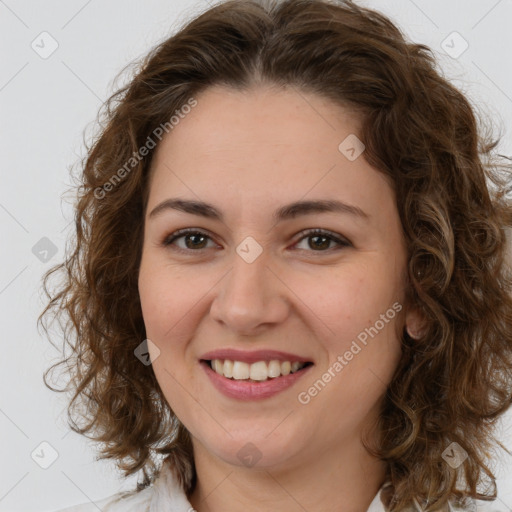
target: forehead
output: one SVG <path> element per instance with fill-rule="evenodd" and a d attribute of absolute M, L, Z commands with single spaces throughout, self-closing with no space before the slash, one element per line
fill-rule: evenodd
<path fill-rule="evenodd" d="M 282 147 L 287 146 L 296 148 L 302 147 L 314 157 L 321 153 L 337 156 L 339 142 L 347 136 L 359 132 L 360 119 L 355 113 L 325 98 L 293 88 L 279 88 L 267 86 L 255 86 L 248 90 L 240 91 L 220 86 L 214 86 L 202 92 L 196 99 L 197 104 L 166 137 L 166 141 L 159 146 L 174 150 L 195 148 L 203 154 L 219 153 L 220 157 L 235 153 L 245 155 L 251 151 L 255 154 L 283 154 Z M 200 153 L 187 154 L 188 159 L 199 157 Z"/>
<path fill-rule="evenodd" d="M 394 203 L 394 197 L 385 177 L 366 162 L 362 155 L 351 161 L 339 146 L 346 141 L 356 140 L 360 127 L 360 120 L 356 114 L 325 98 L 291 88 L 283 89 L 256 87 L 246 91 L 239 91 L 215 85 L 196 97 L 197 105 L 165 136 L 157 148 L 152 164 L 152 177 L 150 191 L 150 206 L 176 193 L 209 201 L 217 197 L 246 211 L 254 204 L 270 212 L 270 204 L 291 202 L 315 196 L 342 200 L 368 210 L 389 210 Z"/>

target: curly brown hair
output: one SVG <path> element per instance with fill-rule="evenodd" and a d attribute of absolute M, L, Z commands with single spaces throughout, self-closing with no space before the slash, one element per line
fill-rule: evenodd
<path fill-rule="evenodd" d="M 99 132 L 82 162 L 75 211 L 75 234 L 63 262 L 48 270 L 42 282 L 49 301 L 39 319 L 48 335 L 48 319 L 58 319 L 63 335 L 63 358 L 44 373 L 44 383 L 54 391 L 73 391 L 68 408 L 71 429 L 103 444 L 99 459 L 113 458 L 126 477 L 142 469 L 145 487 L 160 473 L 154 456 L 170 457 L 188 494 L 193 490 L 196 480 L 190 436 L 168 405 L 150 366 L 142 365 L 133 352 L 146 337 L 137 284 L 143 237 L 143 222 L 148 194 L 148 178 L 153 152 L 141 151 L 159 126 L 169 127 L 169 118 L 194 96 L 212 85 L 221 84 L 243 91 L 257 84 L 290 85 L 357 110 L 363 122 L 360 137 L 366 147 L 364 158 L 392 182 L 408 251 L 408 304 L 420 307 L 428 323 L 421 338 L 414 340 L 403 330 L 402 357 L 384 398 L 378 426 L 381 433 L 378 446 L 364 446 L 387 464 L 391 486 L 387 506 L 395 512 L 417 501 L 429 512 L 455 498 L 496 499 L 495 478 L 486 460 L 495 441 L 495 425 L 512 403 L 512 278 L 507 259 L 507 232 L 512 224 L 512 206 L 508 197 L 512 166 L 494 151 L 498 142 L 465 96 L 437 71 L 433 53 L 427 46 L 410 42 L 386 16 L 348 1 L 312 0 L 228 0 L 207 10 L 149 52 L 139 63 L 130 82 L 108 98 L 98 116 Z M 440 455 L 454 441 L 468 453 L 468 458 L 455 470 Z M 47 384 L 48 373 L 63 364 L 70 379 L 63 390 Z M 55 272 L 62 278 L 50 291 L 49 280 Z"/>

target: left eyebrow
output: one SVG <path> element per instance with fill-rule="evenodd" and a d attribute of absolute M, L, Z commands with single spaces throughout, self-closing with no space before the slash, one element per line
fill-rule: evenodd
<path fill-rule="evenodd" d="M 354 216 L 359 217 L 367 221 L 370 220 L 370 216 L 360 208 L 354 205 L 350 205 L 337 200 L 312 200 L 308 201 L 297 201 L 284 206 L 276 210 L 273 215 L 274 220 L 279 221 L 295 218 L 300 215 L 304 215 L 316 213 L 333 212 L 353 215 Z"/>
<path fill-rule="evenodd" d="M 353 215 L 366 221 L 370 220 L 371 216 L 355 205 L 350 205 L 337 200 L 307 200 L 305 201 L 297 201 L 281 207 L 274 211 L 272 216 L 275 221 L 278 222 L 294 218 L 301 215 L 308 215 L 316 213 L 334 212 Z M 225 216 L 211 204 L 200 201 L 173 198 L 169 198 L 158 205 L 149 213 L 149 218 L 153 218 L 166 210 L 175 210 L 216 220 L 223 221 Z"/>

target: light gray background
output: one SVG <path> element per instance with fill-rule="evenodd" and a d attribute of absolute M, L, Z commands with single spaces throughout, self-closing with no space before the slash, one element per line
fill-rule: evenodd
<path fill-rule="evenodd" d="M 1 233 L 0 302 L 2 337 L 0 416 L 1 448 L 0 511 L 53 511 L 72 504 L 101 499 L 133 484 L 135 477 L 123 482 L 113 463 L 95 461 L 94 446 L 66 426 L 64 395 L 50 392 L 42 383 L 42 373 L 58 355 L 36 328 L 36 318 L 42 308 L 40 281 L 43 272 L 62 257 L 72 218 L 70 206 L 61 199 L 69 184 L 69 169 L 83 153 L 82 136 L 89 131 L 101 104 L 113 90 L 113 80 L 118 71 L 174 31 L 186 20 L 208 7 L 206 0 L 153 0 L 145 2 L 130 0 L 96 0 L 40 1 L 0 0 L 1 65 L 0 70 L 0 149 L 1 153 L 0 224 Z M 360 4 L 377 8 L 392 17 L 413 40 L 425 43 L 436 51 L 445 74 L 460 87 L 495 120 L 503 135 L 500 151 L 512 156 L 512 71 L 510 55 L 512 48 L 512 0 L 368 0 Z M 497 456 L 499 498 L 495 510 L 512 510 L 512 459 L 504 451 Z M 512 413 L 500 425 L 501 441 L 512 450 Z M 56 246 L 56 255 L 41 253 L 42 237 L 46 237 Z M 40 53 L 51 49 L 52 37 L 58 44 L 57 50 L 44 60 L 31 46 L 34 40 Z M 51 462 L 52 449 L 39 445 L 48 442 L 59 455 L 46 470 L 34 461 Z M 464 41 L 470 46 L 455 59 L 445 52 L 443 45 L 454 55 L 463 49 Z M 40 459 L 30 457 L 35 449 Z M 44 30 L 52 36 L 39 36 Z"/>

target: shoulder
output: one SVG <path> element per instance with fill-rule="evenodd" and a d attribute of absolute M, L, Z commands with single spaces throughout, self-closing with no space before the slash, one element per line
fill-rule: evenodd
<path fill-rule="evenodd" d="M 497 512 L 504 509 L 499 509 L 496 501 L 470 500 L 466 506 L 458 505 L 452 501 L 450 504 L 450 511 L 457 512 Z"/>
<path fill-rule="evenodd" d="M 98 512 L 99 509 L 103 512 L 148 512 L 151 503 L 153 487 L 149 487 L 141 491 L 120 492 L 98 501 L 93 502 L 91 501 L 62 509 L 55 512 Z"/>
<path fill-rule="evenodd" d="M 496 501 L 487 501 L 468 498 L 459 502 L 455 499 L 450 499 L 448 503 L 442 508 L 436 510 L 436 512 L 499 512 L 505 509 L 499 507 Z M 371 504 L 367 512 L 389 512 L 389 507 L 385 504 L 389 502 L 392 491 L 391 483 L 388 480 L 381 488 L 379 492 Z M 414 503 L 404 510 L 404 512 L 421 512 L 424 510 L 415 499 Z"/>
<path fill-rule="evenodd" d="M 56 511 L 57 512 L 98 512 L 99 509 L 102 512 L 148 512 L 156 510 L 170 512 L 189 512 L 192 508 L 187 498 L 182 486 L 173 469 L 169 464 L 164 464 L 158 476 L 151 485 L 139 491 L 134 490 L 120 492 L 100 501 L 84 503 Z"/>

